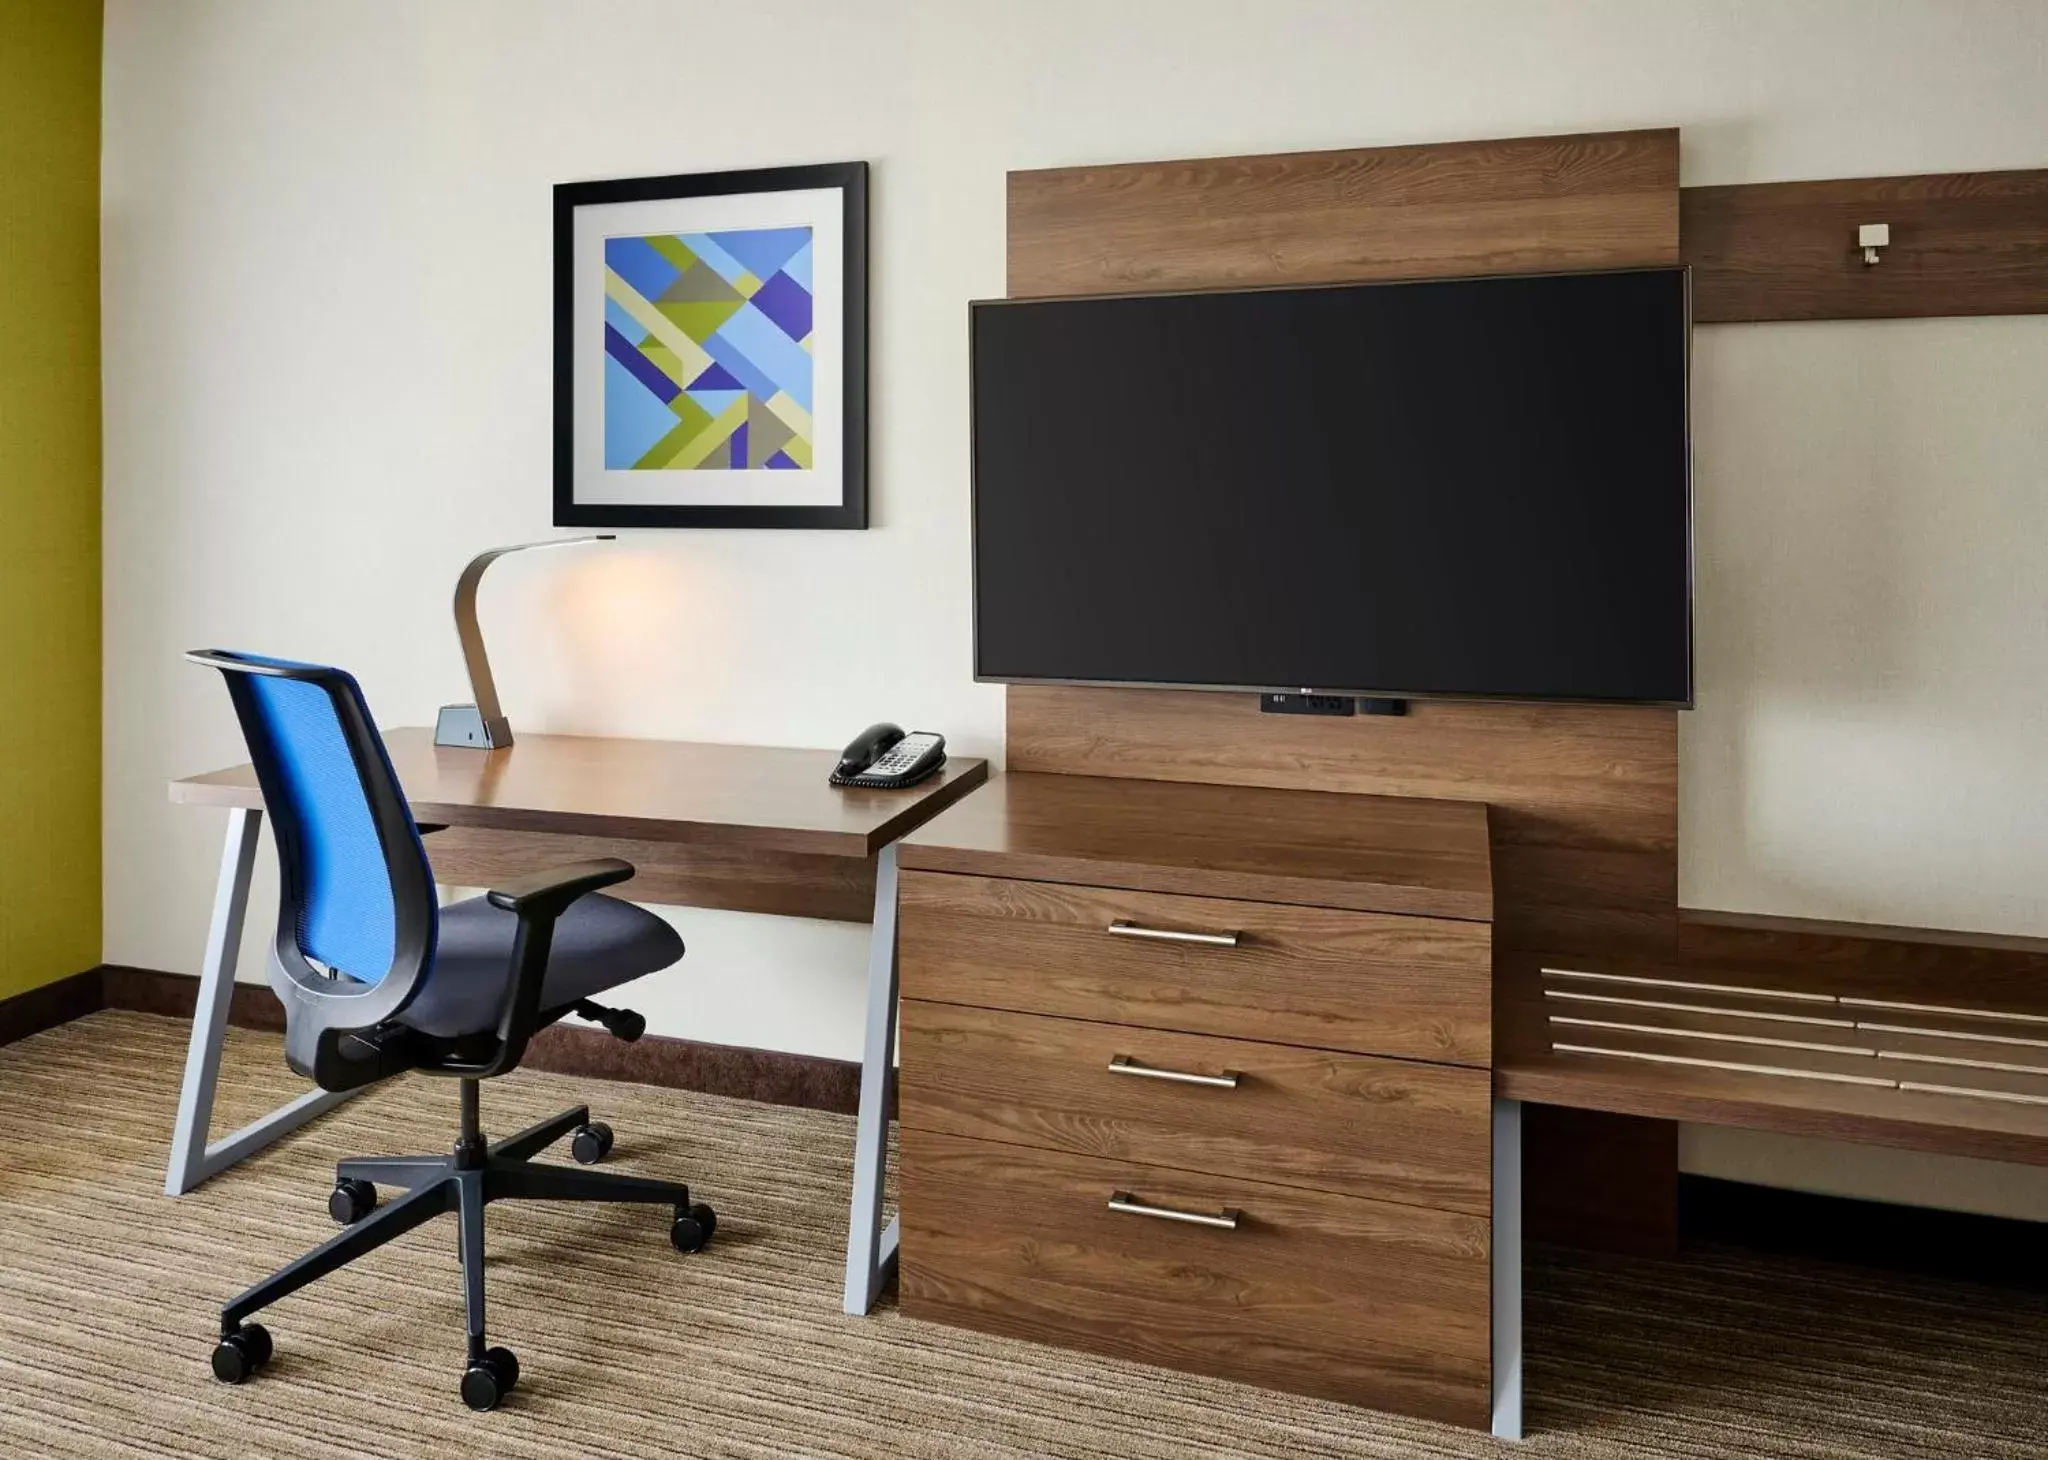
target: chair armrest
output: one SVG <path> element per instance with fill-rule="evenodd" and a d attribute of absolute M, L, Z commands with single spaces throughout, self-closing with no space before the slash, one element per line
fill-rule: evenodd
<path fill-rule="evenodd" d="M 537 1024 L 555 922 L 575 900 L 597 889 L 629 880 L 636 873 L 633 865 L 620 859 L 604 858 L 568 864 L 504 882 L 486 894 L 491 905 L 517 915 L 518 928 L 513 947 L 509 996 L 497 1032 L 498 1054 L 474 1072 L 480 1077 L 495 1076 L 517 1066 Z"/>
<path fill-rule="evenodd" d="M 559 866 L 503 882 L 486 893 L 491 905 L 521 915 L 556 917 L 574 901 L 589 892 L 628 880 L 635 875 L 635 867 L 621 859 L 601 858 Z"/>

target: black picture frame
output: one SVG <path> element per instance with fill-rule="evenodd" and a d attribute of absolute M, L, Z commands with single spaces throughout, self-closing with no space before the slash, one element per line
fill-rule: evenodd
<path fill-rule="evenodd" d="M 554 525 L 566 527 L 862 529 L 867 528 L 868 163 L 849 162 L 567 183 L 554 186 Z M 574 225 L 577 210 L 589 205 L 836 188 L 843 197 L 843 469 L 839 505 L 666 505 L 579 503 L 575 490 L 574 438 L 577 408 L 575 314 Z"/>

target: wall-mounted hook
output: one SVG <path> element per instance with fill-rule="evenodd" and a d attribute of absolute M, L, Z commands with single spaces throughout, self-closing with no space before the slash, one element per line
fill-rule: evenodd
<path fill-rule="evenodd" d="M 1862 250 L 1863 263 L 1867 266 L 1874 265 L 1880 262 L 1880 250 L 1890 245 L 1889 224 L 1877 223 L 1858 226 L 1857 241 Z"/>

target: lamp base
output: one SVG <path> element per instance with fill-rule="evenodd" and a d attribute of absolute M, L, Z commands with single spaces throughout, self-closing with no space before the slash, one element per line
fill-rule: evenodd
<path fill-rule="evenodd" d="M 486 721 L 474 704 L 444 705 L 438 712 L 434 740 L 435 746 L 452 748 L 491 749 L 508 747 L 514 743 L 508 720 L 501 717 Z"/>

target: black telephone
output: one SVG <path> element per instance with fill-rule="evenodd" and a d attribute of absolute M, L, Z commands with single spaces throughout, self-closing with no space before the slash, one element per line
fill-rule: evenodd
<path fill-rule="evenodd" d="M 848 744 L 829 779 L 832 785 L 874 788 L 898 788 L 918 784 L 942 768 L 946 761 L 944 737 L 933 732 L 913 732 L 907 735 L 900 727 L 883 721 L 870 727 Z"/>

